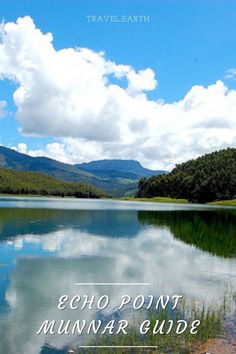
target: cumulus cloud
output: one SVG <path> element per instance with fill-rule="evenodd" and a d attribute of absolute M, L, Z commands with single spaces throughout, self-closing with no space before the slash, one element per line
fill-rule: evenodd
<path fill-rule="evenodd" d="M 16 150 L 21 153 L 26 154 L 27 154 L 27 145 L 24 143 L 20 143 L 16 146 L 18 147 L 11 147 L 15 150 Z"/>
<path fill-rule="evenodd" d="M 228 89 L 221 80 L 207 87 L 199 86 L 192 87 L 182 100 L 166 104 L 163 100 L 150 100 L 147 93 L 157 88 L 157 82 L 154 72 L 150 67 L 137 71 L 129 65 L 118 64 L 108 60 L 103 52 L 96 52 L 87 48 L 69 48 L 56 50 L 53 45 L 53 37 L 50 33 L 44 34 L 37 28 L 30 17 L 18 18 L 15 23 L 9 22 L 2 25 L 1 30 L 0 57 L 0 77 L 14 80 L 18 85 L 13 97 L 17 108 L 16 117 L 20 124 L 22 134 L 54 137 L 55 141 L 36 151 L 26 150 L 32 155 L 45 155 L 66 162 L 79 162 L 102 158 L 132 158 L 137 159 L 147 166 L 158 168 L 171 168 L 174 164 L 220 148 L 236 145 L 236 91 Z"/>
<path fill-rule="evenodd" d="M 44 34 L 36 28 L 30 16 L 18 19 L 16 23 L 7 23 L 3 26 L 2 43 L 0 49 L 0 70 L 2 77 L 12 78 L 20 85 L 14 94 L 14 100 L 18 109 L 17 118 L 21 124 L 23 133 L 42 135 L 49 135 L 61 137 L 69 137 L 84 138 L 88 140 L 108 141 L 119 140 L 129 130 L 125 122 L 128 117 L 124 116 L 125 109 L 124 105 L 135 100 L 128 95 L 126 90 L 119 86 L 110 84 L 107 77 L 112 74 L 116 75 L 116 65 L 106 60 L 103 53 L 98 53 L 86 48 L 55 50 L 52 43 L 52 34 Z M 154 73 L 149 69 L 135 73 L 131 67 L 125 66 L 125 70 L 119 74 L 128 78 L 130 90 L 138 92 L 151 89 L 155 86 Z M 132 108 L 128 118 L 136 119 Z"/>

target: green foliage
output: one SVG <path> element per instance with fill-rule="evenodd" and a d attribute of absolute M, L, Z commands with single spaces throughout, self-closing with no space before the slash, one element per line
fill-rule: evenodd
<path fill-rule="evenodd" d="M 236 206 L 236 199 L 232 199 L 234 200 L 225 200 L 208 203 L 213 205 L 228 206 Z"/>
<path fill-rule="evenodd" d="M 131 189 L 136 189 L 140 178 L 144 176 L 150 176 L 154 174 L 164 173 L 166 171 L 154 171 L 143 168 L 137 161 L 127 160 L 107 160 L 95 161 L 88 163 L 76 165 L 72 165 L 64 163 L 45 157 L 34 157 L 26 155 L 0 145 L 0 168 L 6 168 L 21 171 L 28 171 L 44 173 L 55 178 L 69 182 L 84 183 L 94 186 L 105 191 L 110 195 L 118 197 L 123 196 L 125 192 Z"/>
<path fill-rule="evenodd" d="M 184 204 L 189 202 L 185 199 L 178 199 L 165 197 L 161 197 L 145 198 L 140 198 L 133 196 L 126 196 L 126 195 L 123 197 L 118 199 L 122 200 L 133 201 L 147 202 L 164 203 L 171 203 Z"/>
<path fill-rule="evenodd" d="M 63 197 L 66 196 L 71 196 L 79 198 L 97 198 L 104 197 L 107 195 L 105 193 L 87 184 L 83 183 L 75 183 L 62 181 L 46 175 L 41 173 L 9 170 L 7 169 L 0 169 L 0 193 L 4 194 L 27 195 L 59 196 Z"/>
<path fill-rule="evenodd" d="M 167 175 L 155 176 L 148 179 L 143 177 L 139 182 L 138 197 L 146 197 L 148 198 L 156 196 L 168 197 L 180 199 L 186 199 L 192 202 L 204 203 L 212 201 L 233 199 L 236 195 L 236 149 L 230 148 L 205 155 L 195 160 L 191 160 L 185 163 L 178 165 Z"/>
<path fill-rule="evenodd" d="M 183 302 L 177 309 L 175 313 L 166 309 L 160 309 L 159 313 L 152 310 L 146 316 L 150 321 L 150 330 L 146 335 L 141 335 L 136 322 L 141 323 L 142 319 L 134 318 L 133 323 L 126 334 L 101 335 L 96 338 L 91 340 L 87 345 L 97 347 L 95 348 L 81 348 L 75 349 L 75 353 L 80 354 L 90 353 L 105 354 L 111 354 L 115 352 L 119 354 L 127 354 L 127 346 L 134 347 L 128 349 L 128 353 L 139 354 L 148 353 L 171 354 L 189 354 L 197 352 L 201 345 L 211 339 L 216 338 L 225 334 L 224 322 L 226 315 L 231 312 L 233 292 L 230 294 L 226 294 L 220 306 L 215 306 L 198 303 L 194 301 Z M 189 324 L 199 319 L 200 323 L 196 334 L 191 334 L 188 329 L 181 334 L 176 334 L 177 321 L 185 319 Z M 158 319 L 160 324 L 164 320 L 163 333 L 154 334 L 153 331 L 155 324 Z M 172 332 L 167 334 L 170 319 L 174 321 Z M 140 346 L 146 346 L 145 349 Z"/>

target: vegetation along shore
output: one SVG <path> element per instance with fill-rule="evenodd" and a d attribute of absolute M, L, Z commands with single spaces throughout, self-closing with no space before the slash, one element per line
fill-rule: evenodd
<path fill-rule="evenodd" d="M 179 306 L 174 318 L 175 323 L 184 318 L 190 322 L 198 319 L 200 322 L 199 330 L 194 335 L 186 331 L 181 334 L 176 334 L 174 330 L 170 335 L 165 332 L 165 328 L 169 326 L 169 321 L 173 320 L 173 314 L 166 309 L 162 309 L 157 313 L 151 311 L 148 316 L 150 323 L 150 330 L 144 335 L 140 335 L 138 329 L 135 325 L 137 319 L 126 335 L 123 334 L 114 336 L 109 335 L 99 336 L 95 339 L 90 341 L 87 345 L 94 346 L 98 348 L 74 349 L 75 354 L 94 353 L 110 354 L 114 352 L 114 346 L 116 346 L 116 353 L 123 354 L 127 354 L 127 346 L 129 346 L 129 353 L 139 354 L 144 353 L 154 353 L 163 354 L 167 353 L 178 354 L 194 354 L 199 353 L 199 349 L 207 345 L 212 339 L 223 338 L 227 337 L 227 324 L 228 318 L 232 316 L 235 299 L 235 292 L 227 290 L 222 300 L 221 305 L 215 307 L 211 305 L 200 304 L 194 301 L 190 302 L 184 302 Z M 159 319 L 159 324 L 164 322 L 163 331 L 155 332 L 155 325 Z"/>
<path fill-rule="evenodd" d="M 77 165 L 65 165 L 53 160 L 42 158 L 36 159 L 10 150 L 3 147 L 0 151 L 0 165 L 5 166 L 0 169 L 0 194 L 19 195 L 68 196 L 86 198 L 94 198 L 115 197 L 123 200 L 134 201 L 176 203 L 208 203 L 221 206 L 236 206 L 236 149 L 230 148 L 214 152 L 176 166 L 171 172 L 161 171 L 154 171 L 143 168 L 138 162 L 131 160 L 106 160 L 96 161 L 86 164 Z M 100 182 L 96 183 L 98 178 Z"/>

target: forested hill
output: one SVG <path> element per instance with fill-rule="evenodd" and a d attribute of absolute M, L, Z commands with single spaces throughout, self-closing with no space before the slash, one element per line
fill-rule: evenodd
<path fill-rule="evenodd" d="M 142 178 L 139 183 L 138 194 L 139 197 L 152 197 L 157 196 L 188 199 L 190 201 L 203 203 L 217 200 L 234 199 L 236 196 L 236 149 L 232 148 L 227 149 L 205 155 L 195 160 L 190 160 L 182 164 L 176 166 L 169 174 L 158 176 L 154 176 L 150 178 Z"/>
<path fill-rule="evenodd" d="M 110 195 L 118 197 L 122 196 L 127 193 L 134 193 L 132 192 L 138 188 L 138 180 L 142 177 L 166 172 L 164 171 L 153 171 L 142 167 L 139 162 L 131 160 L 111 160 L 93 161 L 89 163 L 74 165 L 64 163 L 45 157 L 33 157 L 26 154 L 23 154 L 8 148 L 0 146 L 0 168 L 4 168 L 21 171 L 28 171 L 44 173 L 58 179 L 69 182 L 84 183 L 89 184 L 106 192 Z"/>
<path fill-rule="evenodd" d="M 19 171 L 3 169 L 0 169 L 0 194 L 25 194 L 51 196 L 72 196 L 80 198 L 97 198 L 104 197 L 107 195 L 105 193 L 95 188 L 84 183 L 75 183 L 62 181 L 46 175 L 42 173 Z"/>

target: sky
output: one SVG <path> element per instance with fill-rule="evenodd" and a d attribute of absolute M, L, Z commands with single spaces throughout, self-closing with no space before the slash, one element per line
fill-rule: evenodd
<path fill-rule="evenodd" d="M 236 0 L 123 0 L 119 1 L 89 0 L 0 0 L 0 144 L 34 156 L 47 156 L 69 164 L 109 158 L 137 159 L 146 167 L 158 169 L 172 169 L 174 165 L 216 150 L 236 146 Z"/>

